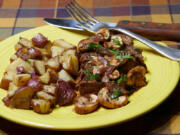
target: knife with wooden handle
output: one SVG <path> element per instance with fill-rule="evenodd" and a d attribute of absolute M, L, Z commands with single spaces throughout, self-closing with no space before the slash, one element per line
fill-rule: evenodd
<path fill-rule="evenodd" d="M 173 24 L 159 23 L 145 22 L 141 22 L 129 21 L 125 20 L 123 21 L 119 21 L 117 25 L 118 26 L 131 31 L 147 38 L 153 40 L 165 40 L 176 41 L 180 41 L 180 24 Z"/>
<path fill-rule="evenodd" d="M 105 23 L 108 25 L 112 27 L 117 26 L 131 31 L 147 38 L 153 40 L 165 40 L 176 41 L 180 41 L 180 24 L 169 24 L 161 23 L 143 22 L 139 22 L 123 20 L 124 21 L 120 21 L 117 23 Z M 49 24 L 55 26 L 67 29 L 80 30 L 85 30 L 74 20 L 61 19 L 45 18 L 44 21 Z"/>

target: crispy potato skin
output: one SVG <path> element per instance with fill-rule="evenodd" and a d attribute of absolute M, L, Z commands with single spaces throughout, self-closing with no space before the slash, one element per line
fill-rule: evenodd
<path fill-rule="evenodd" d="M 42 114 L 47 114 L 51 112 L 53 110 L 49 107 L 51 106 L 50 102 L 42 99 L 33 99 L 31 102 L 32 107 L 35 112 Z"/>
<path fill-rule="evenodd" d="M 0 84 L 0 88 L 7 90 L 8 90 L 9 86 L 9 84 L 11 81 L 7 79 L 3 78 L 2 79 Z"/>
<path fill-rule="evenodd" d="M 20 88 L 16 91 L 14 96 L 11 98 L 9 100 L 8 106 L 13 108 L 24 109 L 30 109 L 31 100 L 33 96 L 35 91 L 31 88 L 29 87 L 22 87 Z"/>

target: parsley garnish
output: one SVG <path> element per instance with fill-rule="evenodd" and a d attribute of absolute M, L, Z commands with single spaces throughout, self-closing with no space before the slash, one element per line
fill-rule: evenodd
<path fill-rule="evenodd" d="M 87 69 L 84 69 L 84 72 L 89 79 L 91 80 L 95 80 L 100 78 L 101 77 L 97 74 L 94 75 L 90 73 L 91 72 Z"/>
<path fill-rule="evenodd" d="M 90 56 L 95 56 L 95 54 L 94 53 L 90 53 Z"/>
<path fill-rule="evenodd" d="M 97 49 L 101 49 L 102 46 L 98 43 L 97 44 L 95 43 L 90 43 L 86 48 L 86 50 L 93 49 L 91 48 Z"/>
<path fill-rule="evenodd" d="M 119 76 L 121 77 L 117 80 L 117 84 L 120 85 L 121 82 L 126 81 L 129 79 L 125 76 Z"/>
<path fill-rule="evenodd" d="M 108 60 L 107 65 L 108 66 L 110 66 L 110 62 Z"/>
<path fill-rule="evenodd" d="M 26 58 L 26 62 L 31 63 L 31 60 L 27 59 Z"/>
<path fill-rule="evenodd" d="M 100 67 L 98 66 L 92 66 L 92 67 L 97 69 L 98 68 Z"/>
<path fill-rule="evenodd" d="M 121 53 L 119 51 L 113 50 L 108 50 L 115 55 L 119 55 Z"/>
<path fill-rule="evenodd" d="M 126 59 L 130 59 L 135 58 L 133 56 L 125 55 L 124 56 L 122 55 L 123 56 L 119 55 L 115 57 L 117 58 L 115 59 L 119 60 Z"/>
<path fill-rule="evenodd" d="M 123 94 L 122 93 L 120 90 L 121 89 L 114 89 L 112 94 L 111 94 L 108 96 L 112 99 L 116 99 Z"/>
<path fill-rule="evenodd" d="M 129 54 L 125 51 L 120 51 L 112 50 L 108 50 L 115 55 L 117 60 L 127 59 L 134 58 L 133 56 L 127 55 Z"/>
<path fill-rule="evenodd" d="M 120 39 L 116 38 L 114 39 L 113 40 L 113 41 L 116 45 L 121 46 L 122 46 L 122 45 L 119 40 Z"/>

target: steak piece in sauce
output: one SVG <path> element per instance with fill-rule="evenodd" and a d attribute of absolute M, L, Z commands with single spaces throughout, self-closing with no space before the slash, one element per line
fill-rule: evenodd
<path fill-rule="evenodd" d="M 101 93 L 101 89 L 106 88 L 108 89 L 110 95 L 106 95 L 111 100 L 115 101 L 121 96 L 126 97 L 141 87 L 146 85 L 145 73 L 147 72 L 146 66 L 143 59 L 142 52 L 140 49 L 136 49 L 133 45 L 133 39 L 126 35 L 122 34 L 118 34 L 114 32 L 111 32 L 107 29 L 100 29 L 95 35 L 83 40 L 79 42 L 78 47 L 78 52 L 80 67 L 79 75 L 76 81 L 78 90 L 81 96 L 89 94 L 98 94 L 98 97 Z"/>
<path fill-rule="evenodd" d="M 81 95 L 83 95 L 91 93 L 96 93 L 97 94 L 102 87 L 104 87 L 105 84 L 102 82 L 98 82 L 94 80 L 93 81 L 89 80 L 90 81 L 81 81 L 78 85 L 78 89 Z"/>

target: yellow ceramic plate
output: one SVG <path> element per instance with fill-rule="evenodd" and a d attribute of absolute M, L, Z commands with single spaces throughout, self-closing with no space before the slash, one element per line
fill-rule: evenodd
<path fill-rule="evenodd" d="M 175 87 L 178 81 L 179 77 L 179 64 L 176 62 L 163 57 L 157 54 L 153 51 L 141 43 L 135 41 L 135 45 L 139 47 L 144 49 L 143 54 L 145 58 L 145 62 L 147 66 L 149 72 L 146 77 L 149 84 L 135 93 L 129 98 L 130 102 L 129 104 L 123 107 L 117 109 L 109 110 L 105 109 L 101 107 L 98 111 L 87 115 L 78 115 L 72 111 L 73 106 L 62 107 L 55 109 L 52 113 L 45 115 L 41 115 L 29 110 L 11 109 L 5 106 L 1 100 L 5 96 L 7 92 L 0 88 L 0 115 L 5 118 L 14 122 L 25 125 L 40 128 L 56 130 L 78 130 L 102 127 L 126 121 L 141 115 L 149 111 L 158 105 L 164 100 L 168 97 Z M 52 41 L 60 38 L 64 39 L 73 44 L 77 44 L 80 40 L 88 37 L 82 33 L 77 33 L 64 30 L 55 27 L 49 26 L 44 26 L 30 30 L 29 30 L 13 36 L 5 40 L 0 43 L 0 79 L 1 79 L 5 70 L 9 63 L 9 58 L 14 52 L 14 46 L 18 41 L 20 36 L 22 36 L 31 39 L 35 34 L 39 32 L 48 37 L 48 39 Z"/>

